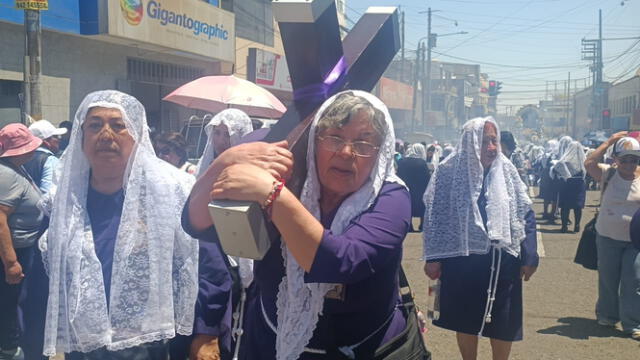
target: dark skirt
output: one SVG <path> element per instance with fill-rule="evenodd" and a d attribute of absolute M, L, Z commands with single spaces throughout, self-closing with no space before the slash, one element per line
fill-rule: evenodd
<path fill-rule="evenodd" d="M 423 217 L 425 212 L 425 206 L 423 202 L 423 196 L 430 178 L 430 173 L 426 161 L 418 158 L 402 158 L 398 164 L 398 169 L 397 174 L 406 184 L 409 189 L 411 197 L 412 215 L 414 217 Z"/>
<path fill-rule="evenodd" d="M 442 269 L 440 295 L 440 318 L 432 323 L 439 327 L 471 335 L 477 335 L 482 325 L 487 299 L 487 292 L 491 271 L 491 252 L 484 255 L 474 255 L 444 259 L 442 263 Z M 517 341 L 522 340 L 523 334 L 522 329 L 523 317 L 522 294 L 522 281 L 520 277 L 521 260 L 503 251 L 495 302 L 493 306 L 491 323 L 486 323 L 482 335 L 486 337 L 507 341 Z"/>
<path fill-rule="evenodd" d="M 546 201 L 550 202 L 554 202 L 558 200 L 559 193 L 564 181 L 560 179 L 554 179 L 548 176 L 542 178 L 540 182 L 540 192 L 538 197 Z"/>
<path fill-rule="evenodd" d="M 579 208 L 584 208 L 585 204 L 586 192 L 586 185 L 584 180 L 581 176 L 570 178 L 562 183 L 561 189 L 559 193 L 559 208 L 568 208 L 572 209 Z"/>

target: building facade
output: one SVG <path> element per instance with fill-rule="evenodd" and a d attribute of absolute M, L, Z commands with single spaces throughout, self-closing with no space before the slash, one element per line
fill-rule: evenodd
<path fill-rule="evenodd" d="M 189 110 L 160 99 L 182 84 L 201 76 L 230 73 L 235 62 L 235 14 L 219 7 L 219 2 L 194 0 L 133 1 L 126 4 L 116 0 L 49 0 L 49 10 L 41 11 L 42 25 L 42 93 L 43 117 L 55 123 L 71 119 L 76 108 L 87 93 L 101 89 L 118 89 L 136 96 L 145 106 L 151 127 L 158 129 L 179 129 L 180 120 L 188 116 Z M 23 11 L 13 8 L 13 0 L 0 0 L 0 50 L 3 54 L 0 63 L 0 114 L 4 122 L 19 121 L 21 110 L 24 52 Z"/>

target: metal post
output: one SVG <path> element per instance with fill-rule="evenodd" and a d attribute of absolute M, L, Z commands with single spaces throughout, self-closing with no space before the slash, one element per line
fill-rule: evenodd
<path fill-rule="evenodd" d="M 595 88 L 597 89 L 596 102 L 596 114 L 601 120 L 601 128 L 604 129 L 610 126 L 605 126 L 604 119 L 602 116 L 604 94 L 603 93 L 603 86 L 602 82 L 603 78 L 603 61 L 602 54 L 603 50 L 602 45 L 602 11 L 603 10 L 599 9 L 599 33 L 597 53 L 596 59 L 597 63 L 596 68 L 596 83 Z"/>
<path fill-rule="evenodd" d="M 569 125 L 570 105 L 570 89 L 571 75 L 569 71 L 568 75 L 566 95 L 565 119 L 565 122 L 566 132 L 569 133 Z"/>
<path fill-rule="evenodd" d="M 419 69 L 421 49 L 421 43 L 419 43 L 416 52 L 416 58 L 414 66 L 413 87 L 413 101 L 412 108 L 413 112 L 412 117 L 411 129 L 412 135 L 415 131 L 417 119 L 417 109 L 418 89 L 419 73 Z"/>
<path fill-rule="evenodd" d="M 401 55 L 400 74 L 400 78 L 401 82 L 404 82 L 404 78 L 405 56 L 405 14 L 403 10 L 401 13 Z"/>
<path fill-rule="evenodd" d="M 40 77 L 41 73 L 41 31 L 40 10 L 24 10 L 25 32 L 25 71 L 24 75 L 25 93 L 25 112 L 35 120 L 42 120 L 41 85 Z"/>
<path fill-rule="evenodd" d="M 428 23 L 427 44 L 426 77 L 427 77 L 426 82 L 426 110 L 431 110 L 431 69 L 432 47 L 433 47 L 431 27 L 432 19 L 432 12 L 431 8 L 428 8 Z"/>
<path fill-rule="evenodd" d="M 420 128 L 421 131 L 427 131 L 427 121 L 426 114 L 428 109 L 426 103 L 427 98 L 429 89 L 429 82 L 425 80 L 424 71 L 425 62 L 424 59 L 424 54 L 427 46 L 422 43 L 422 47 L 420 51 L 422 54 L 422 59 L 420 62 L 420 79 L 422 87 L 422 97 L 421 106 L 422 122 L 421 120 L 422 125 Z"/>

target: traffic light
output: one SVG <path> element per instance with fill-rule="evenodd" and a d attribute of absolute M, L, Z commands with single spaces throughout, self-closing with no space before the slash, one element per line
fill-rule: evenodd
<path fill-rule="evenodd" d="M 603 128 L 609 128 L 610 126 L 610 122 L 611 114 L 610 109 L 603 109 L 602 112 L 602 124 Z"/>
<path fill-rule="evenodd" d="M 498 94 L 496 93 L 497 87 L 497 82 L 493 80 L 490 80 L 489 83 L 489 88 L 488 92 L 489 96 L 495 96 Z"/>
<path fill-rule="evenodd" d="M 496 83 L 496 87 L 495 94 L 496 96 L 500 94 L 501 93 L 502 83 L 501 81 L 497 81 Z"/>

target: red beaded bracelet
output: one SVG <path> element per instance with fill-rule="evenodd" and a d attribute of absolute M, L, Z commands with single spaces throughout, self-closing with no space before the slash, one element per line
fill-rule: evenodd
<path fill-rule="evenodd" d="M 280 194 L 285 185 L 285 180 L 274 180 L 272 189 L 267 198 L 262 205 L 263 210 L 267 212 L 268 217 L 271 218 L 272 206 L 274 202 Z"/>

